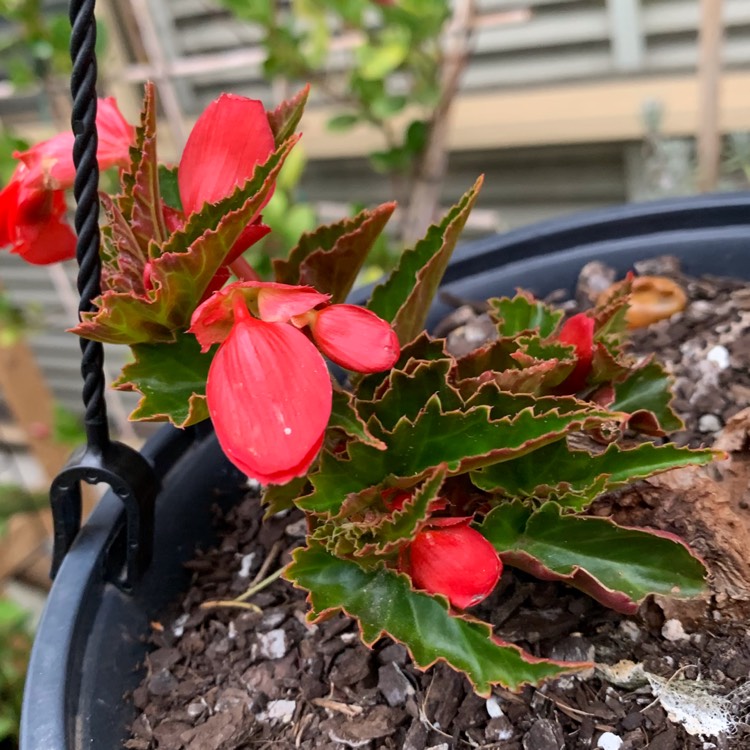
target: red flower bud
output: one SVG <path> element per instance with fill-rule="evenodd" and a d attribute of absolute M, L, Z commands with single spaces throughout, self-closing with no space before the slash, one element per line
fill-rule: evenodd
<path fill-rule="evenodd" d="M 502 563 L 492 544 L 477 531 L 469 526 L 470 518 L 451 519 L 433 519 L 432 526 L 420 531 L 409 546 L 406 558 L 400 562 L 400 568 L 410 575 L 415 586 L 428 592 L 445 596 L 455 608 L 464 609 L 479 603 L 493 591 L 502 573 Z"/>
<path fill-rule="evenodd" d="M 561 390 L 570 393 L 575 393 L 584 387 L 592 364 L 594 348 L 594 335 L 595 321 L 584 313 L 580 313 L 573 316 L 565 322 L 558 336 L 558 340 L 564 344 L 571 345 L 575 348 L 576 364 L 573 370 L 561 386 Z"/>
<path fill-rule="evenodd" d="M 398 336 L 389 324 L 367 309 L 347 304 L 335 304 L 318 311 L 312 311 L 305 320 L 309 323 L 314 341 L 325 355 L 345 369 L 363 373 L 378 372 L 389 369 L 394 365 L 400 355 Z"/>

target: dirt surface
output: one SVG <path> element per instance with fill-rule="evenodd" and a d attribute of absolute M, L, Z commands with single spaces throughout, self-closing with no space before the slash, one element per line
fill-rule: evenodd
<path fill-rule="evenodd" d="M 660 323 L 636 337 L 639 351 L 657 351 L 678 378 L 678 408 L 688 425 L 677 441 L 691 445 L 715 443 L 730 455 L 707 474 L 667 475 L 599 500 L 594 511 L 625 523 L 656 526 L 685 534 L 707 560 L 712 572 L 712 596 L 694 604 L 648 601 L 634 618 L 617 615 L 563 584 L 544 583 L 507 569 L 494 595 L 473 611 L 495 624 L 497 634 L 540 656 L 598 663 L 595 673 L 563 678 L 515 695 L 497 688 L 489 699 L 475 697 L 464 678 L 440 665 L 423 674 L 413 668 L 403 647 L 383 639 L 371 651 L 359 643 L 355 624 L 341 615 L 311 627 L 304 622 L 304 595 L 279 579 L 251 599 L 262 611 L 221 606 L 204 608 L 206 602 L 234 597 L 287 561 L 290 549 L 303 542 L 304 521 L 292 512 L 259 527 L 258 499 L 248 498 L 220 522 L 227 528 L 220 548 L 201 553 L 192 564 L 194 583 L 184 600 L 153 624 L 146 679 L 132 697 L 140 713 L 126 747 L 136 750 L 234 750 L 253 748 L 445 750 L 470 747 L 500 750 L 596 749 L 609 750 L 739 750 L 750 746 L 750 728 L 742 722 L 750 703 L 750 644 L 747 619 L 740 605 L 748 590 L 743 566 L 750 544 L 750 515 L 747 491 L 749 415 L 738 413 L 750 401 L 750 293 L 744 286 L 712 279 L 688 280 L 667 260 L 660 267 L 679 279 L 691 297 L 690 308 L 668 324 Z M 716 540 L 710 514 L 725 514 L 733 539 Z M 481 327 L 481 315 L 471 314 L 462 323 Z M 723 555 L 721 544 L 738 547 Z M 687 732 L 705 731 L 704 738 Z"/>

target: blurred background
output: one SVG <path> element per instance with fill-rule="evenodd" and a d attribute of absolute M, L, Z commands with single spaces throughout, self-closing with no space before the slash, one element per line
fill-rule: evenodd
<path fill-rule="evenodd" d="M 137 121 L 144 80 L 155 80 L 160 104 L 159 147 L 162 161 L 177 161 L 192 123 L 210 101 L 225 90 L 263 100 L 268 110 L 309 82 L 312 87 L 300 147 L 287 165 L 264 218 L 274 231 L 248 258 L 262 271 L 270 271 L 270 258 L 287 252 L 302 232 L 361 207 L 396 198 L 400 207 L 387 242 L 378 247 L 364 282 L 382 274 L 443 208 L 456 200 L 481 172 L 487 179 L 466 235 L 475 237 L 582 210 L 703 191 L 747 189 L 750 178 L 750 0 L 252 0 L 99 0 L 100 95 L 112 95 L 131 122 Z M 62 331 L 76 320 L 75 264 L 36 268 L 7 253 L 0 254 L 0 619 L 0 748 L 12 748 L 29 633 L 43 600 L 49 562 L 49 515 L 44 511 L 46 486 L 82 436 L 78 342 Z M 67 3 L 63 0 L 0 0 L 0 186 L 14 169 L 12 152 L 69 128 Z M 136 399 L 113 391 L 108 397 L 113 433 L 137 446 L 154 426 L 127 423 Z M 109 375 L 115 377 L 127 354 L 116 348 L 106 352 Z M 117 175 L 103 175 L 103 189 L 114 189 Z"/>

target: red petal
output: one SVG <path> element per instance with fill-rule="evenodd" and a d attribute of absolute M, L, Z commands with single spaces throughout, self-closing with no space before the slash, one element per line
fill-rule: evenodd
<path fill-rule="evenodd" d="M 230 194 L 236 186 L 244 184 L 253 174 L 255 166 L 265 162 L 274 149 L 274 139 L 262 102 L 235 95 L 223 94 L 210 104 L 199 117 L 189 136 L 179 165 L 178 176 L 179 189 L 185 214 L 189 215 L 201 209 L 206 202 L 214 203 Z"/>
<path fill-rule="evenodd" d="M 400 351 L 398 337 L 389 324 L 367 309 L 347 304 L 337 304 L 323 309 L 316 314 L 310 325 L 314 340 L 326 356 L 344 368 L 363 373 L 383 371 L 393 366 L 400 356 Z"/>
<path fill-rule="evenodd" d="M 330 299 L 330 295 L 320 293 L 308 286 L 296 286 L 272 282 L 256 282 L 257 286 L 261 287 L 258 297 L 259 318 L 268 322 L 287 322 L 293 317 L 308 312 L 318 305 L 326 302 Z"/>
<path fill-rule="evenodd" d="M 577 360 L 574 370 L 566 379 L 560 388 L 567 392 L 577 392 L 585 386 L 587 377 L 590 370 L 593 357 L 594 345 L 593 339 L 594 335 L 595 321 L 584 313 L 579 313 L 568 319 L 563 326 L 558 336 L 558 340 L 562 343 L 574 346 Z"/>
<path fill-rule="evenodd" d="M 225 264 L 228 265 L 241 256 L 247 249 L 271 232 L 271 227 L 261 223 L 257 219 L 252 223 L 247 225 L 240 236 L 235 242 L 225 260 Z"/>
<path fill-rule="evenodd" d="M 49 187 L 60 189 L 72 187 L 75 175 L 72 153 L 74 134 L 66 131 L 42 142 L 23 152 L 13 155 L 20 160 L 31 170 L 27 181 L 36 187 Z M 129 150 L 134 140 L 135 133 L 134 129 L 121 114 L 114 99 L 110 97 L 105 99 L 99 99 L 96 120 L 99 140 L 97 152 L 97 159 L 100 169 L 104 170 L 114 166 L 126 166 L 129 161 Z"/>
<path fill-rule="evenodd" d="M 408 569 L 415 586 L 430 593 L 444 595 L 455 608 L 463 609 L 481 602 L 494 590 L 502 571 L 502 564 L 496 551 L 488 540 L 467 524 L 462 524 L 420 531 L 410 545 Z"/>
<path fill-rule="evenodd" d="M 236 321 L 229 336 L 219 349 L 211 365 L 207 383 L 207 402 L 219 441 L 228 458 L 242 471 L 263 483 L 284 483 L 305 473 L 320 449 L 331 411 L 332 395 L 331 381 L 323 359 L 305 335 L 288 324 L 262 322 L 248 315 Z"/>
<path fill-rule="evenodd" d="M 295 286 L 271 282 L 244 281 L 233 283 L 215 292 L 197 307 L 192 317 L 190 332 L 194 333 L 204 350 L 213 344 L 222 342 L 227 338 L 234 321 L 233 297 L 238 294 L 244 298 L 243 308 L 257 304 L 259 316 L 267 322 L 287 322 L 291 316 L 309 311 L 312 307 L 328 300 L 328 295 L 322 295 L 310 287 Z"/>
<path fill-rule="evenodd" d="M 26 261 L 33 264 L 45 265 L 74 258 L 76 253 L 76 238 L 71 228 L 56 216 L 50 216 L 46 221 L 31 225 L 21 225 L 19 233 L 19 241 L 11 251 L 19 255 Z"/>
<path fill-rule="evenodd" d="M 15 178 L 15 174 L 0 193 L 0 247 L 14 243 L 16 234 L 16 219 L 18 211 L 20 184 Z"/>
<path fill-rule="evenodd" d="M 35 264 L 48 264 L 69 259 L 75 256 L 76 243 L 75 236 L 70 228 L 62 219 L 66 210 L 66 206 L 63 191 L 56 191 L 30 188 L 24 180 L 28 172 L 25 167 L 19 167 L 8 185 L 0 194 L 0 245 L 11 245 L 11 252 L 21 255 L 26 261 Z"/>

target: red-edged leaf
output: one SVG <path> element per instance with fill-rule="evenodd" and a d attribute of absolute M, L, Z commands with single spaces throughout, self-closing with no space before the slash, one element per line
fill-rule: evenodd
<path fill-rule="evenodd" d="M 232 247 L 271 189 L 286 157 L 296 141 L 292 139 L 274 153 L 266 163 L 255 170 L 252 179 L 217 204 L 207 205 L 198 213 L 191 216 L 184 228 L 172 234 L 160 249 L 152 245 L 151 277 L 154 288 L 145 294 L 107 292 L 95 301 L 98 311 L 84 314 L 81 322 L 72 331 L 86 338 L 111 343 L 136 344 L 174 341 L 176 332 L 189 328 L 192 313 Z"/>
<path fill-rule="evenodd" d="M 601 493 L 679 466 L 708 464 L 717 454 L 709 450 L 692 450 L 669 444 L 658 446 L 651 443 L 644 443 L 634 448 L 624 449 L 613 443 L 605 450 L 596 454 L 570 448 L 565 440 L 560 440 L 525 455 L 472 473 L 471 478 L 476 486 L 486 491 L 502 493 L 507 496 L 531 499 L 553 498 L 566 507 L 582 510 Z"/>
<path fill-rule="evenodd" d="M 297 246 L 291 251 L 287 260 L 274 260 L 274 270 L 277 281 L 289 284 L 310 285 L 321 292 L 330 294 L 332 303 L 338 303 L 346 299 L 369 252 L 395 209 L 396 203 L 386 203 L 374 209 L 365 209 L 354 217 L 321 227 L 310 233 L 304 234 Z"/>
<path fill-rule="evenodd" d="M 134 147 L 139 153 L 134 155 L 131 148 L 131 168 L 122 178 L 125 191 L 118 201 L 118 206 L 131 227 L 133 234 L 144 254 L 151 242 L 161 243 L 168 235 L 162 209 L 159 182 L 158 165 L 156 147 L 156 109 L 154 84 L 150 82 L 145 85 L 144 101 L 140 125 L 136 130 L 136 143 Z"/>
<path fill-rule="evenodd" d="M 268 119 L 277 147 L 281 145 L 293 135 L 303 114 L 308 98 L 311 86 L 308 84 L 291 98 L 284 101 L 273 110 L 267 113 Z"/>
<path fill-rule="evenodd" d="M 433 395 L 415 421 L 402 418 L 392 432 L 377 435 L 389 446 L 385 452 L 356 442 L 348 446 L 348 457 L 340 458 L 327 453 L 323 454 L 319 471 L 310 476 L 314 489 L 311 494 L 300 499 L 299 506 L 316 513 L 338 512 L 347 495 L 381 484 L 390 477 L 416 477 L 438 464 L 445 462 L 451 475 L 462 473 L 518 455 L 555 440 L 571 431 L 597 426 L 612 417 L 611 413 L 582 404 L 580 410 L 561 414 L 557 409 L 535 413 L 532 408 L 523 408 L 512 416 L 493 420 L 489 406 L 477 406 L 463 413 L 459 411 L 444 412 L 438 397 Z"/>
<path fill-rule="evenodd" d="M 427 314 L 462 229 L 476 200 L 483 181 L 481 176 L 474 185 L 446 215 L 440 223 L 429 228 L 425 238 L 419 241 L 414 248 L 403 253 L 398 266 L 385 283 L 375 288 L 368 304 L 369 309 L 392 324 L 402 345 L 410 341 L 423 330 Z"/>
<path fill-rule="evenodd" d="M 671 380 L 661 365 L 655 362 L 651 362 L 634 370 L 630 376 L 622 382 L 615 384 L 615 399 L 610 408 L 631 414 L 628 425 L 633 429 L 648 434 L 657 436 L 682 429 L 684 425 L 672 408 L 673 395 L 670 390 Z"/>
<path fill-rule="evenodd" d="M 284 576 L 298 587 L 308 590 L 311 609 L 308 619 L 314 621 L 341 609 L 358 621 L 364 643 L 371 645 L 385 634 L 405 645 L 418 668 L 425 669 L 442 660 L 455 669 L 466 674 L 480 695 L 490 695 L 491 685 L 501 685 L 516 691 L 524 684 L 533 683 L 591 665 L 583 663 L 563 663 L 539 659 L 493 636 L 490 624 L 450 612 L 444 599 L 412 590 L 407 576 L 380 567 L 373 570 L 365 570 L 356 563 L 336 558 L 318 546 L 295 550 L 292 563 L 286 568 Z"/>
<path fill-rule="evenodd" d="M 140 295 L 145 294 L 143 278 L 147 257 L 133 233 L 130 225 L 120 210 L 119 205 L 107 194 L 101 193 L 100 198 L 106 221 L 101 231 L 102 243 L 100 253 L 102 261 L 101 286 L 104 291 L 121 291 L 130 290 Z"/>
<path fill-rule="evenodd" d="M 179 334 L 174 344 L 140 344 L 132 347 L 134 362 L 125 365 L 120 376 L 113 385 L 118 390 L 139 392 L 142 396 L 136 408 L 129 417 L 134 421 L 169 421 L 178 427 L 185 427 L 209 418 L 205 398 L 205 387 L 213 352 L 202 353 L 195 337 L 189 334 Z"/>
<path fill-rule="evenodd" d="M 627 614 L 636 613 L 639 604 L 648 594 L 657 593 L 667 596 L 686 597 L 698 596 L 704 590 L 706 570 L 701 560 L 692 554 L 684 542 L 672 534 L 619 526 L 606 518 L 565 515 L 557 504 L 548 502 L 535 512 L 517 501 L 501 505 L 489 513 L 479 530 L 497 549 L 503 561 L 544 580 L 560 580 L 582 590 L 608 607 Z"/>
<path fill-rule="evenodd" d="M 439 465 L 427 473 L 421 481 L 410 487 L 410 499 L 406 501 L 401 509 L 390 512 L 384 510 L 383 490 L 372 488 L 348 499 L 337 516 L 322 524 L 310 535 L 310 539 L 326 547 L 328 551 L 338 556 L 352 555 L 358 558 L 392 556 L 395 551 L 409 543 L 434 512 L 445 507 L 445 501 L 439 496 L 446 474 L 445 465 Z"/>

